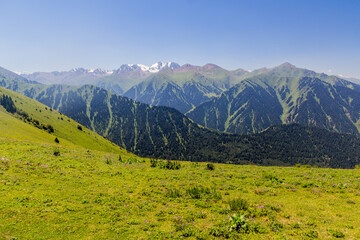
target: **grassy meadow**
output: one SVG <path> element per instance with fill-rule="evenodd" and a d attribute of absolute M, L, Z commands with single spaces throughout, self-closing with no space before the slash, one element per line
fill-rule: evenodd
<path fill-rule="evenodd" d="M 195 239 L 331 239 L 339 238 L 350 239 L 360 239 L 360 170 L 347 170 L 312 168 L 304 166 L 292 167 L 268 167 L 180 162 L 179 164 L 140 158 L 126 152 L 114 153 L 91 150 L 75 146 L 64 146 L 53 143 L 36 143 L 20 140 L 14 140 L 2 137 L 0 143 L 0 239 L 178 239 L 182 238 Z"/>

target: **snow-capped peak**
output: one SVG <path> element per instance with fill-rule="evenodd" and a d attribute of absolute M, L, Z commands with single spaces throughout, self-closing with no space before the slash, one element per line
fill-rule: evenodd
<path fill-rule="evenodd" d="M 74 72 L 84 74 L 90 73 L 93 74 L 110 74 L 108 73 L 113 71 L 110 71 L 99 68 L 93 69 L 78 68 L 74 68 L 69 71 L 70 72 Z"/>
<path fill-rule="evenodd" d="M 149 71 L 152 72 L 158 72 L 164 69 L 175 69 L 180 67 L 180 65 L 176 63 L 172 62 L 158 62 L 150 66 Z"/>
<path fill-rule="evenodd" d="M 120 68 L 115 72 L 128 72 L 133 71 L 139 69 L 144 72 L 146 72 L 155 73 L 165 69 L 175 69 L 180 67 L 181 66 L 176 63 L 172 62 L 157 62 L 150 66 L 145 65 L 141 64 L 124 64 L 120 66 Z"/>
<path fill-rule="evenodd" d="M 74 68 L 69 71 L 70 72 L 79 72 L 83 73 L 88 72 L 88 70 L 83 68 Z"/>

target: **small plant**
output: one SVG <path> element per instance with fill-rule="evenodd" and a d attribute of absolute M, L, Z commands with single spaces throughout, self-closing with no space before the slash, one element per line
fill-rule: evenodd
<path fill-rule="evenodd" d="M 300 227 L 299 223 L 293 223 L 289 225 L 291 226 L 290 227 L 293 229 L 300 229 Z"/>
<path fill-rule="evenodd" d="M 230 238 L 230 233 L 226 228 L 220 227 L 212 227 L 210 230 L 209 234 L 215 237 L 220 238 L 226 238 L 224 239 Z"/>
<path fill-rule="evenodd" d="M 263 178 L 269 180 L 274 183 L 283 183 L 283 180 L 278 178 L 277 176 L 270 173 L 265 172 L 263 175 Z"/>
<path fill-rule="evenodd" d="M 269 225 L 271 230 L 275 232 L 277 232 L 283 229 L 283 225 L 280 223 L 275 221 L 271 221 Z"/>
<path fill-rule="evenodd" d="M 111 163 L 113 162 L 109 159 L 106 159 L 105 163 L 109 165 L 113 164 Z"/>
<path fill-rule="evenodd" d="M 240 198 L 236 199 L 234 199 L 229 201 L 228 203 L 231 210 L 234 211 L 244 210 L 245 212 L 248 209 L 249 205 L 248 201 L 244 199 Z"/>
<path fill-rule="evenodd" d="M 336 230 L 328 229 L 328 231 L 333 237 L 338 238 L 344 238 L 345 236 L 346 235 L 342 232 L 338 230 Z"/>
<path fill-rule="evenodd" d="M 150 167 L 157 167 L 159 162 L 159 160 L 155 159 L 150 159 Z"/>
<path fill-rule="evenodd" d="M 120 154 L 118 160 L 120 162 L 122 162 L 122 158 Z"/>
<path fill-rule="evenodd" d="M 55 141 L 57 143 L 59 143 L 60 142 L 58 138 L 56 136 Z"/>
<path fill-rule="evenodd" d="M 268 191 L 269 193 L 269 189 L 255 189 L 254 192 L 255 194 L 260 195 L 265 195 Z"/>
<path fill-rule="evenodd" d="M 166 192 L 166 196 L 172 198 L 176 198 L 181 197 L 181 192 L 177 189 L 168 189 Z"/>
<path fill-rule="evenodd" d="M 316 238 L 318 238 L 318 232 L 314 230 L 309 230 L 305 232 L 304 235 L 307 239 Z"/>
<path fill-rule="evenodd" d="M 145 161 L 134 157 L 131 157 L 126 160 L 123 160 L 120 162 L 128 164 L 142 163 Z"/>
<path fill-rule="evenodd" d="M 201 198 L 203 194 L 210 194 L 211 192 L 209 188 L 201 186 L 193 186 L 195 187 L 191 187 L 186 190 L 187 194 L 190 195 L 191 198 L 195 199 L 199 199 Z"/>
<path fill-rule="evenodd" d="M 60 156 L 61 155 L 59 149 L 55 149 L 53 155 L 56 156 Z"/>
<path fill-rule="evenodd" d="M 215 170 L 215 167 L 213 163 L 209 163 L 206 165 L 206 169 L 211 171 Z"/>
<path fill-rule="evenodd" d="M 192 164 L 191 162 L 191 167 L 196 168 L 200 166 L 201 165 L 197 162 L 193 162 Z"/>
<path fill-rule="evenodd" d="M 249 218 L 244 214 L 234 214 L 234 215 L 230 217 L 230 231 L 234 231 L 234 230 L 241 233 L 264 233 L 265 231 L 265 229 L 261 226 L 253 222 L 249 221 Z"/>
<path fill-rule="evenodd" d="M 306 165 L 299 164 L 295 164 L 294 167 L 299 168 L 311 168 L 312 166 L 308 164 Z"/>
<path fill-rule="evenodd" d="M 196 199 L 207 198 L 216 201 L 222 199 L 221 193 L 218 193 L 215 188 L 213 189 L 207 188 L 209 187 L 198 186 L 194 186 L 186 189 L 186 193 L 190 196 L 190 198 Z"/>
<path fill-rule="evenodd" d="M 248 219 L 247 219 L 245 214 L 234 214 L 234 215 L 230 217 L 231 225 L 230 229 L 233 230 L 240 232 L 246 232 L 248 228 Z"/>

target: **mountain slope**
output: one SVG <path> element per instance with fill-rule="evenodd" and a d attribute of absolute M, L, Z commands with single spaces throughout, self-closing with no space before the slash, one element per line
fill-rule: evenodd
<path fill-rule="evenodd" d="M 173 70 L 165 70 L 152 76 L 128 90 L 124 95 L 132 99 L 151 105 L 172 107 L 178 109 L 180 112 L 185 113 L 195 107 L 217 96 L 229 88 L 236 80 L 238 75 L 244 74 L 245 72 L 238 71 L 235 73 L 228 71 L 212 64 L 208 64 L 202 67 L 186 64 L 181 67 Z"/>
<path fill-rule="evenodd" d="M 78 123 L 66 116 L 34 100 L 4 88 L 0 87 L 0 100 L 5 96 L 12 102 L 14 111 L 8 112 L 4 106 L 0 104 L 0 114 L 1 118 L 0 122 L 1 130 L 0 136 L 12 139 L 18 139 L 38 142 L 53 143 L 56 137 L 60 140 L 60 145 L 75 145 L 90 149 L 111 152 L 125 153 L 126 151 L 95 133 L 84 127 L 79 125 Z"/>
<path fill-rule="evenodd" d="M 199 124 L 212 128 L 233 133 L 252 133 L 260 131 L 274 124 L 289 123 L 298 123 L 308 126 L 315 126 L 344 133 L 359 134 L 360 90 L 360 86 L 341 79 L 323 74 L 319 74 L 305 69 L 299 69 L 287 63 L 273 69 L 262 70 L 260 74 L 249 77 L 245 79 L 224 93 L 219 97 L 201 105 L 186 115 Z"/>

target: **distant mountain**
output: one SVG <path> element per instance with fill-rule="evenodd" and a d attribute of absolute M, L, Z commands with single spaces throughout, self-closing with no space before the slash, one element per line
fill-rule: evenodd
<path fill-rule="evenodd" d="M 117 94 L 121 94 L 131 87 L 153 74 L 166 69 L 175 69 L 181 67 L 177 64 L 172 62 L 158 62 L 150 66 L 139 64 L 122 64 L 119 69 L 113 70 L 93 69 L 75 68 L 68 71 L 57 72 L 59 71 L 49 72 L 37 72 L 29 74 L 22 74 L 21 76 L 27 79 L 45 84 L 61 84 L 74 85 L 78 86 L 88 84 L 92 84 L 106 89 Z"/>
<path fill-rule="evenodd" d="M 261 133 L 241 136 L 224 133 L 208 129 L 198 125 L 176 110 L 168 107 L 152 107 L 132 100 L 125 97 L 118 96 L 98 87 L 88 85 L 80 87 L 60 85 L 47 86 L 18 80 L 17 90 L 30 97 L 43 103 L 52 109 L 56 109 L 87 127 L 112 141 L 118 145 L 141 156 L 194 161 L 208 161 L 239 164 L 277 165 L 310 164 L 324 167 L 351 168 L 360 162 L 360 139 L 352 135 L 333 133 L 323 129 L 305 127 L 298 125 L 288 125 L 272 127 Z M 0 74 L 0 84 L 10 88 L 14 86 L 14 81 Z"/>
<path fill-rule="evenodd" d="M 20 74 L 25 78 L 45 84 L 58 84 L 79 85 L 88 84 L 93 83 L 100 78 L 112 74 L 112 72 L 107 70 L 97 69 L 92 70 L 81 68 L 75 68 L 68 71 L 64 71 L 58 72 L 60 71 L 48 72 L 36 72 L 29 74 Z"/>
<path fill-rule="evenodd" d="M 287 123 L 299 123 L 306 126 L 314 126 L 345 133 L 359 134 L 360 110 L 360 86 L 334 76 L 328 76 L 324 74 L 319 74 L 309 70 L 297 68 L 289 63 L 287 63 L 271 69 L 263 69 L 257 73 L 252 73 L 244 76 L 244 79 L 239 83 L 222 94 L 221 96 L 199 106 L 186 115 L 196 122 L 204 126 L 222 131 L 234 133 L 253 133 L 261 131 L 272 125 Z"/>
<path fill-rule="evenodd" d="M 143 81 L 147 78 L 155 74 L 164 70 L 168 69 L 172 70 L 181 67 L 177 64 L 172 62 L 158 62 L 150 66 L 139 64 L 126 64 L 122 65 L 119 69 L 113 71 L 111 75 L 103 77 L 99 79 L 95 82 L 93 84 L 99 87 L 103 88 L 112 92 L 116 94 L 121 95 L 127 90 L 133 86 Z"/>
<path fill-rule="evenodd" d="M 0 67 L 0 72 L 1 80 L 3 80 L 4 82 L 5 78 L 8 82 L 18 83 L 24 83 L 22 82 L 29 83 L 38 83 L 35 81 L 30 81 L 26 78 L 19 75 L 4 68 Z"/>
<path fill-rule="evenodd" d="M 351 78 L 348 77 L 344 78 L 346 77 L 341 77 L 344 79 L 357 84 L 360 84 L 360 79 L 358 78 L 353 78 L 349 77 Z"/>
<path fill-rule="evenodd" d="M 201 104 L 210 100 L 228 89 L 236 83 L 239 77 L 248 72 L 243 70 L 239 70 L 232 72 L 221 68 L 213 64 L 208 64 L 204 66 L 194 66 L 189 64 L 185 64 L 179 68 L 166 70 L 153 75 L 142 82 L 129 89 L 124 95 L 130 98 L 150 105 L 161 106 L 166 106 L 175 108 L 181 112 L 185 113 Z"/>

